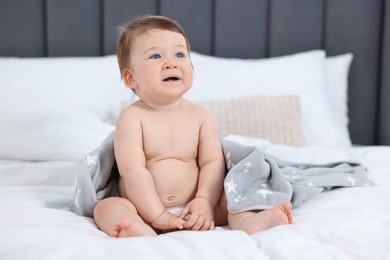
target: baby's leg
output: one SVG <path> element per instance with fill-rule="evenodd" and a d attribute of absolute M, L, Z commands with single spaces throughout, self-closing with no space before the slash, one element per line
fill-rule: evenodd
<path fill-rule="evenodd" d="M 219 200 L 214 210 L 214 218 L 215 226 L 223 226 L 228 224 L 228 218 L 227 201 L 226 196 L 224 191 L 223 190 Z"/>
<path fill-rule="evenodd" d="M 157 236 L 156 232 L 148 225 L 144 222 L 140 216 L 139 216 L 135 207 L 131 202 L 126 199 L 118 197 L 112 197 L 103 200 L 99 202 L 96 206 L 94 210 L 94 216 L 95 222 L 100 229 L 105 232 L 112 237 L 116 237 L 147 236 Z"/>
<path fill-rule="evenodd" d="M 292 224 L 292 207 L 290 202 L 284 202 L 274 207 L 263 211 L 251 212 L 251 211 L 235 214 L 231 214 L 229 213 L 228 217 L 229 225 L 231 229 L 243 230 L 249 234 L 253 234 L 260 231 L 266 230 L 279 225 L 288 224 Z"/>

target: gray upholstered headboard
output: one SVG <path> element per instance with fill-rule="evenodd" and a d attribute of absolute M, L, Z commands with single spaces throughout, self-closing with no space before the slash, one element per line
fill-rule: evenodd
<path fill-rule="evenodd" d="M 354 55 L 350 76 L 349 99 L 350 131 L 353 142 L 357 144 L 390 144 L 390 112 L 390 104 L 386 100 L 390 100 L 390 0 L 205 0 L 0 0 L 0 56 L 17 56 L 21 57 L 42 56 L 91 56 L 113 54 L 115 50 L 116 26 L 135 16 L 143 14 L 160 14 L 169 16 L 177 20 L 183 26 L 191 41 L 193 50 L 206 54 L 229 57 L 258 58 L 275 56 L 313 49 L 325 49 L 330 56 L 351 51 Z"/>

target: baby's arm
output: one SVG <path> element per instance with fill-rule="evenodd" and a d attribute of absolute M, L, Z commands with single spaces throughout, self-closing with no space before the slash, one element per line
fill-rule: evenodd
<path fill-rule="evenodd" d="M 214 209 L 218 202 L 223 190 L 223 182 L 225 174 L 225 163 L 215 120 L 212 114 L 207 110 L 203 110 L 204 116 L 204 120 L 201 126 L 200 132 L 198 154 L 198 162 L 200 170 L 198 188 L 195 199 L 191 201 L 183 211 L 180 217 L 184 217 L 187 213 L 191 215 L 184 227 L 196 230 L 201 229 L 214 229 Z"/>
<path fill-rule="evenodd" d="M 141 123 L 136 112 L 128 109 L 121 114 L 121 115 L 118 121 L 116 130 L 114 147 L 116 159 L 121 177 L 123 178 L 127 197 L 135 206 L 140 216 L 155 227 L 163 230 L 167 229 L 182 228 L 185 221 L 166 211 L 157 193 L 152 176 L 145 166 L 146 160 L 143 148 L 142 133 Z"/>

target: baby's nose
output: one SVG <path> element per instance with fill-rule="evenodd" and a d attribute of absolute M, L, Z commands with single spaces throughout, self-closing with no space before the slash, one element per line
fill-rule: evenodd
<path fill-rule="evenodd" d="M 164 65 L 164 69 L 170 69 L 175 68 L 178 66 L 172 61 L 167 61 Z"/>

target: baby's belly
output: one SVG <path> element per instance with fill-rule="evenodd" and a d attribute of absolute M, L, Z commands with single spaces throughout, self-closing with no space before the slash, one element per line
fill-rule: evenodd
<path fill-rule="evenodd" d="M 159 195 L 160 199 L 166 208 L 180 206 L 185 204 L 192 200 L 195 196 L 197 189 L 199 173 L 199 169 L 195 161 L 184 161 L 173 159 L 168 159 L 156 162 L 148 162 L 147 167 L 152 175 L 157 192 Z"/>

